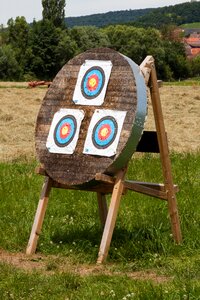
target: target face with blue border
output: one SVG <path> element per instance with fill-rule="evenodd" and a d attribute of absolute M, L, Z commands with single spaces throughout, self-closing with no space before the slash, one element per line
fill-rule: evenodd
<path fill-rule="evenodd" d="M 58 123 L 55 128 L 54 135 L 54 140 L 56 145 L 60 147 L 64 147 L 71 143 L 75 135 L 77 128 L 77 123 L 75 117 L 71 115 L 66 115 L 68 116 L 64 116 Z"/>
<path fill-rule="evenodd" d="M 72 154 L 75 150 L 79 136 L 79 134 L 81 123 L 84 117 L 84 113 L 82 110 L 66 109 L 61 109 L 57 112 L 56 112 L 53 118 L 46 144 L 46 146 L 49 152 L 53 153 L 68 154 Z"/>
<path fill-rule="evenodd" d="M 100 149 L 104 149 L 108 147 L 112 144 L 116 137 L 118 129 L 118 126 L 116 120 L 112 117 L 108 117 L 105 117 L 98 121 L 93 130 L 92 139 L 94 146 Z"/>
<path fill-rule="evenodd" d="M 82 80 L 81 85 L 81 90 L 84 97 L 88 99 L 92 99 L 98 96 L 101 92 L 104 86 L 105 80 L 105 75 L 104 71 L 101 67 L 95 66 L 88 70 Z"/>
<path fill-rule="evenodd" d="M 126 111 L 121 111 L 101 109 L 96 109 L 94 113 L 90 122 L 85 142 L 83 152 L 84 154 L 95 155 L 110 157 L 116 154 L 119 141 L 126 114 Z"/>
<path fill-rule="evenodd" d="M 109 61 L 101 60 L 86 60 L 81 66 L 79 72 L 73 96 L 73 102 L 78 105 L 99 106 L 103 104 L 104 102 L 110 77 L 112 68 L 112 62 L 108 60 Z"/>

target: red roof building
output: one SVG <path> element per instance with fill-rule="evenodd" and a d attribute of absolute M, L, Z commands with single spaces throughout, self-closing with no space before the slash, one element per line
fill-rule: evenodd
<path fill-rule="evenodd" d="M 185 47 L 186 49 L 186 53 L 188 58 L 193 58 L 198 55 L 200 55 L 200 34 L 194 33 L 192 34 L 187 38 L 184 38 Z"/>

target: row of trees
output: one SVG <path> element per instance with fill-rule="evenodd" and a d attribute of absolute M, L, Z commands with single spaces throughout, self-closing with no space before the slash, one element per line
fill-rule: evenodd
<path fill-rule="evenodd" d="M 195 1 L 191 2 L 187 2 L 180 4 L 154 9 L 144 16 L 143 16 L 137 20 L 138 23 L 143 25 L 144 26 L 153 26 L 158 28 L 164 24 L 169 24 L 167 25 L 174 24 L 179 25 L 187 23 L 191 23 L 200 22 L 200 2 L 198 1 Z"/>
<path fill-rule="evenodd" d="M 15 20 L 11 19 L 8 22 L 8 27 L 5 29 L 1 26 L 0 35 L 0 80 L 12 80 L 53 79 L 56 74 L 65 63 L 74 56 L 90 48 L 99 47 L 109 47 L 114 49 L 133 59 L 136 63 L 140 64 L 147 55 L 153 55 L 156 60 L 157 70 L 159 78 L 166 80 L 170 80 L 189 77 L 198 73 L 200 68 L 200 58 L 192 63 L 187 60 L 185 56 L 185 50 L 183 44 L 171 40 L 165 39 L 158 29 L 148 28 L 147 29 L 124 25 L 114 25 L 99 29 L 93 26 L 66 28 L 64 24 L 64 14 L 65 0 L 42 0 L 43 8 L 43 20 L 36 22 L 35 20 L 30 26 L 26 21 L 24 17 L 17 17 Z"/>

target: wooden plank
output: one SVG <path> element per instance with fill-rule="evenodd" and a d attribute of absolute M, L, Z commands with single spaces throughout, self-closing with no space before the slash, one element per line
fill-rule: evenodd
<path fill-rule="evenodd" d="M 152 187 L 148 187 L 144 185 L 138 184 L 137 182 L 129 181 L 125 181 L 123 186 L 129 190 L 131 190 L 137 192 L 154 197 L 164 200 L 167 200 L 167 192 L 156 189 L 154 189 L 153 185 Z"/>
<path fill-rule="evenodd" d="M 146 182 L 136 181 L 132 181 L 126 180 L 126 182 L 131 182 L 139 184 L 143 186 L 144 186 L 155 189 L 161 191 L 166 191 L 165 189 L 165 185 L 160 183 L 152 183 Z M 174 184 L 174 191 L 176 194 L 179 190 L 178 186 Z"/>
<path fill-rule="evenodd" d="M 110 204 L 108 214 L 106 221 L 102 238 L 99 251 L 97 263 L 100 264 L 104 262 L 107 257 L 114 229 L 118 212 L 121 198 L 123 192 L 124 186 L 124 185 L 123 181 L 126 173 L 126 169 L 119 171 L 118 175 L 117 173 L 116 181 L 114 186 Z"/>
<path fill-rule="evenodd" d="M 113 184 L 115 183 L 115 181 L 114 177 L 111 177 L 111 176 L 100 173 L 97 173 L 95 176 L 95 180 L 97 181 L 101 181 L 106 183 Z"/>
<path fill-rule="evenodd" d="M 57 188 L 64 189 L 75 190 L 88 191 L 93 192 L 97 192 L 107 194 L 112 193 L 113 187 L 113 185 L 111 185 L 103 183 L 98 184 L 93 186 L 91 185 L 83 185 L 79 186 L 69 185 L 61 184 L 57 182 L 53 181 L 52 186 L 52 187 Z"/>
<path fill-rule="evenodd" d="M 140 68 L 143 74 L 145 81 L 146 85 L 148 84 L 150 76 L 151 70 L 151 68 L 149 66 L 150 63 L 154 61 L 153 57 L 151 56 L 147 56 L 140 65 Z"/>
<path fill-rule="evenodd" d="M 34 221 L 28 244 L 26 251 L 27 256 L 28 255 L 31 255 L 35 253 L 38 241 L 42 226 L 46 210 L 48 202 L 48 199 L 52 184 L 52 180 L 48 177 L 46 177 L 43 185 L 40 199 L 38 205 L 34 220 Z"/>
<path fill-rule="evenodd" d="M 179 217 L 174 189 L 171 167 L 171 163 L 169 155 L 169 151 L 167 138 L 165 133 L 165 129 L 163 116 L 158 86 L 157 82 L 157 78 L 154 61 L 151 61 L 150 90 L 153 110 L 158 139 L 163 174 L 165 187 L 167 192 L 168 205 L 168 209 L 170 217 L 173 236 L 177 244 L 182 241 L 182 235 L 181 233 Z"/>
<path fill-rule="evenodd" d="M 107 216 L 108 210 L 107 205 L 106 198 L 105 194 L 97 192 L 97 196 L 98 204 L 100 219 L 102 227 L 103 228 L 104 228 Z"/>

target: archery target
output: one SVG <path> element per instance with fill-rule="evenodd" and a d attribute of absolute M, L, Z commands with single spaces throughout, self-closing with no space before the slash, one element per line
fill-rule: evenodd
<path fill-rule="evenodd" d="M 108 116 L 100 119 L 95 126 L 93 130 L 92 137 L 92 141 L 95 146 L 100 149 L 104 149 L 108 147 L 113 142 L 116 137 L 118 129 L 118 126 L 116 120 L 112 117 Z"/>
<path fill-rule="evenodd" d="M 66 109 L 60 109 L 54 116 L 52 122 L 47 140 L 46 146 L 51 153 L 70 154 L 72 154 L 74 151 L 78 140 L 81 123 L 83 119 L 84 115 L 84 112 L 80 110 Z"/>
<path fill-rule="evenodd" d="M 54 140 L 55 144 L 59 147 L 64 147 L 71 143 L 71 142 L 73 139 L 76 132 L 77 124 L 76 120 L 73 115 L 68 115 L 61 118 L 57 124 L 54 131 Z"/>
<path fill-rule="evenodd" d="M 121 132 L 126 114 L 125 111 L 101 110 L 95 110 L 94 114 L 92 117 L 89 127 L 84 147 L 83 153 L 86 154 L 96 155 L 110 157 L 116 154 L 117 148 L 119 141 Z"/>
<path fill-rule="evenodd" d="M 84 64 L 80 68 L 74 92 L 73 99 L 74 103 L 80 105 L 96 105 L 94 106 L 102 105 L 104 101 L 107 88 L 111 72 L 112 67 L 112 63 L 113 62 L 109 61 L 86 60 Z"/>
<path fill-rule="evenodd" d="M 105 74 L 103 69 L 99 67 L 95 66 L 96 67 L 91 67 L 86 73 L 83 78 L 81 84 L 81 90 L 84 97 L 88 99 L 93 99 L 97 97 L 101 92 L 104 86 L 105 80 Z"/>

